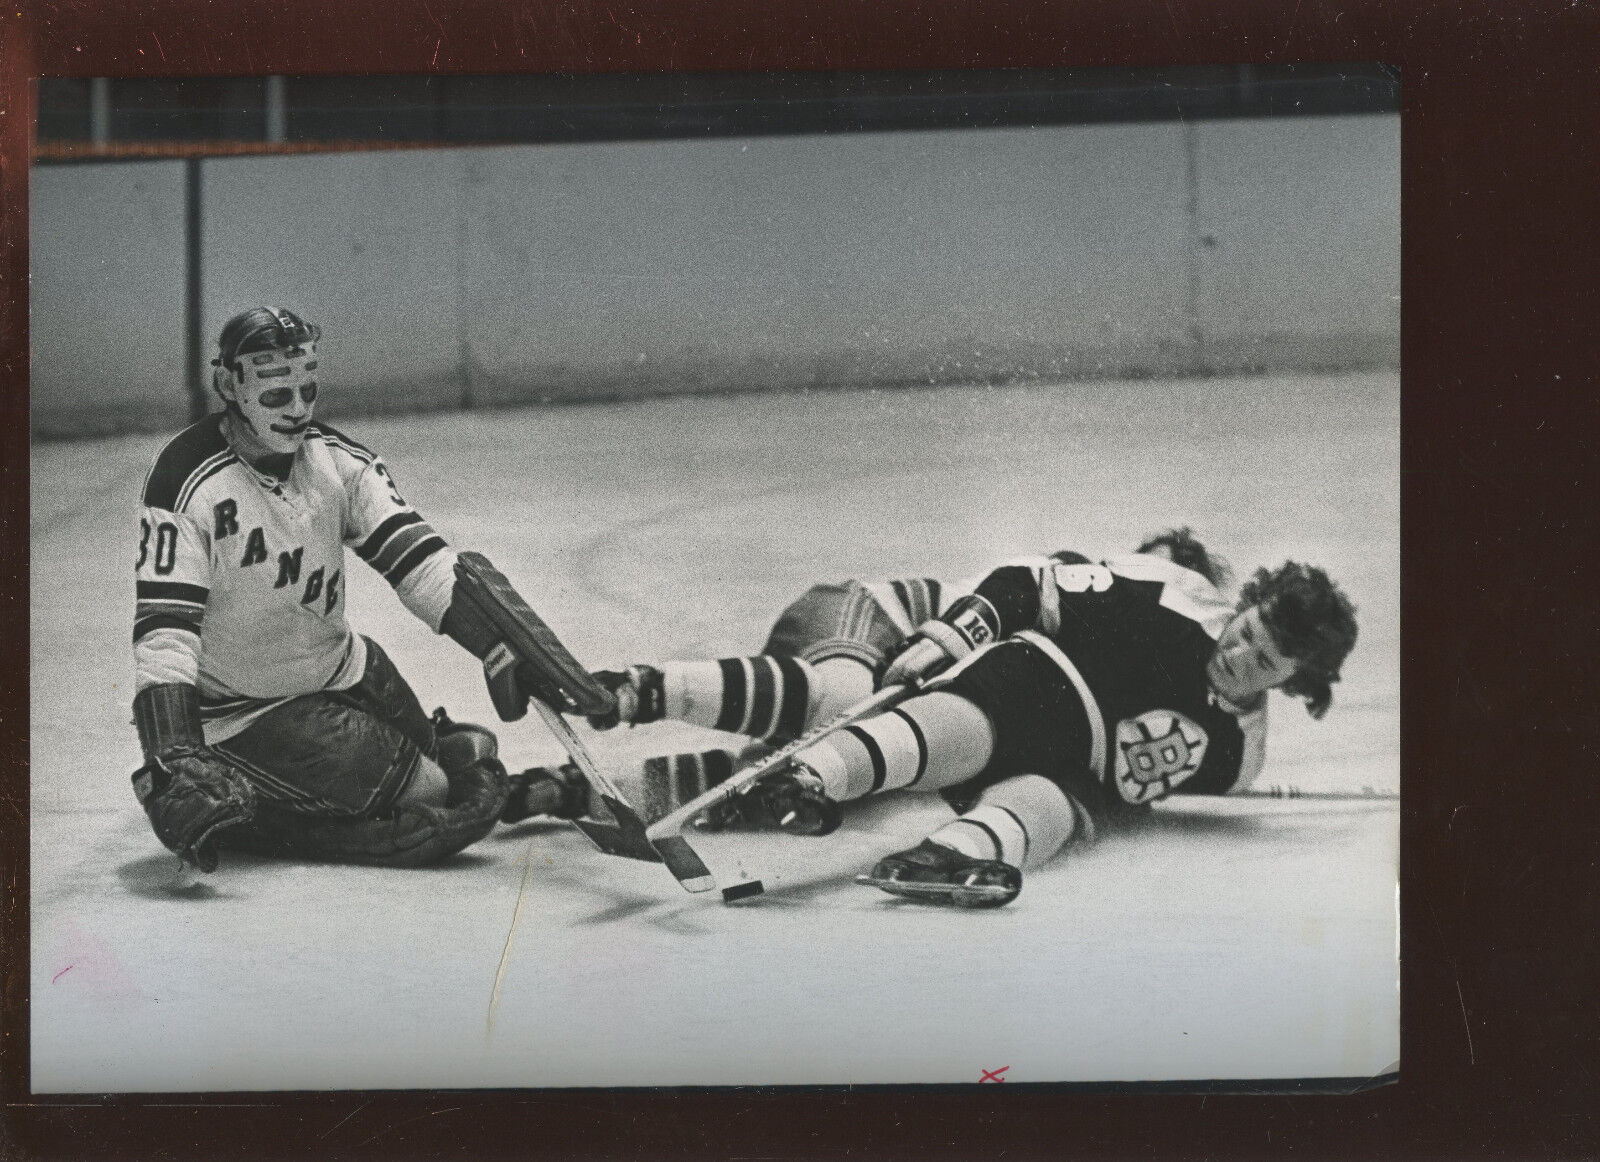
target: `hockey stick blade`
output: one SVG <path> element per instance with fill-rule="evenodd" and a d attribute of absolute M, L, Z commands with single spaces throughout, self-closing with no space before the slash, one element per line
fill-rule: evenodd
<path fill-rule="evenodd" d="M 602 802 L 616 820 L 618 832 L 621 842 L 617 849 L 607 853 L 652 863 L 665 862 L 647 838 L 645 825 L 642 819 L 625 801 L 606 795 L 601 795 Z"/>
<path fill-rule="evenodd" d="M 683 837 L 683 828 L 705 811 L 742 793 L 800 751 L 838 730 L 890 706 L 914 692 L 912 685 L 895 685 L 883 689 L 850 707 L 777 750 L 771 755 L 720 783 L 651 824 L 645 831 L 649 842 L 684 888 L 692 892 L 705 892 L 716 885 L 706 866 Z"/>
<path fill-rule="evenodd" d="M 692 893 L 707 892 L 717 886 L 714 877 L 699 856 L 682 837 L 668 835 L 652 841 L 652 847 L 683 888 Z"/>
<path fill-rule="evenodd" d="M 612 781 L 600 769 L 580 739 L 556 709 L 539 699 L 530 699 L 532 703 L 594 790 L 610 819 L 577 820 L 576 825 L 602 853 L 658 863 L 665 861 L 648 839 L 643 821 Z"/>
<path fill-rule="evenodd" d="M 600 823 L 590 819 L 580 818 L 573 821 L 575 827 L 587 837 L 600 852 L 609 855 L 625 857 L 629 856 L 620 826 Z"/>

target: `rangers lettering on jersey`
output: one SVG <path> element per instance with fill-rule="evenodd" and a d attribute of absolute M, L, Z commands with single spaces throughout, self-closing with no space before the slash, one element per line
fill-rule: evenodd
<path fill-rule="evenodd" d="M 366 648 L 344 617 L 345 546 L 383 575 L 411 611 L 437 631 L 449 604 L 454 582 L 455 553 L 402 498 L 384 466 L 371 451 L 325 424 L 312 423 L 284 478 L 260 471 L 239 457 L 225 438 L 219 414 L 191 426 L 162 448 L 145 482 L 136 569 L 135 688 L 170 682 L 194 684 L 200 692 L 208 742 L 223 741 L 285 698 L 354 686 L 366 668 Z"/>

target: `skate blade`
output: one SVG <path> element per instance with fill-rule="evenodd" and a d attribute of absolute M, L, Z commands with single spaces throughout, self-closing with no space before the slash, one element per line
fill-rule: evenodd
<path fill-rule="evenodd" d="M 1002 885 L 977 885 L 967 886 L 884 879 L 865 873 L 855 876 L 855 883 L 875 887 L 888 893 L 922 902 L 944 904 L 955 906 L 975 906 L 1003 904 L 1013 898 L 1016 892 Z"/>

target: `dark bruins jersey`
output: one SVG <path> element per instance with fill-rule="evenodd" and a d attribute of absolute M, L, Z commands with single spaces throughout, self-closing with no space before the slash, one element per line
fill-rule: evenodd
<path fill-rule="evenodd" d="M 1099 776 L 1128 803 L 1145 803 L 1173 792 L 1220 794 L 1249 782 L 1258 772 L 1264 744 L 1265 708 L 1243 715 L 1219 699 L 1211 689 L 1205 671 L 1216 641 L 1235 611 L 1208 580 L 1161 557 L 1133 554 L 1095 562 L 1073 552 L 1003 567 L 985 576 L 971 597 L 955 601 L 943 616 L 973 641 L 1022 636 L 1057 662 L 1103 730 Z"/>

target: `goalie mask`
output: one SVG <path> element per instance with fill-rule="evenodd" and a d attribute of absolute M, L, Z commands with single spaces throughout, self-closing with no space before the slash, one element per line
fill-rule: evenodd
<path fill-rule="evenodd" d="M 213 360 L 213 388 L 265 449 L 274 454 L 296 453 L 311 421 L 317 393 L 317 344 L 322 331 L 285 309 L 255 308 L 234 317 L 225 325 L 220 336 L 218 357 Z"/>

